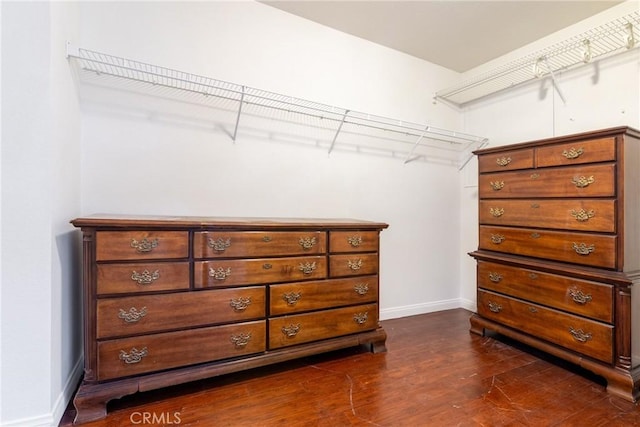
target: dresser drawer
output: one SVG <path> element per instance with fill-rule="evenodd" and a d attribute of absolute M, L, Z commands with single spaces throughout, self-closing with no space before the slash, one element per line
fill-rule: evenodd
<path fill-rule="evenodd" d="M 564 165 L 612 161 L 616 160 L 616 153 L 615 138 L 611 137 L 564 144 L 542 146 L 536 149 L 536 167 L 559 166 Z"/>
<path fill-rule="evenodd" d="M 234 322 L 265 317 L 265 287 L 250 287 L 174 293 L 170 294 L 137 296 L 131 297 L 98 299 L 97 304 L 97 338 L 107 338 L 170 330 L 228 322 Z"/>
<path fill-rule="evenodd" d="M 97 231 L 96 236 L 96 261 L 116 260 L 161 259 L 187 258 L 189 254 L 188 250 L 189 244 L 188 232 L 184 231 Z"/>
<path fill-rule="evenodd" d="M 533 149 L 520 149 L 518 150 L 505 151 L 498 153 L 480 155 L 478 159 L 479 172 L 482 173 L 488 172 L 509 170 L 526 169 L 534 167 L 534 154 Z"/>
<path fill-rule="evenodd" d="M 330 277 L 341 277 L 348 276 L 377 274 L 378 270 L 378 253 L 374 254 L 361 254 L 331 255 L 330 258 Z"/>
<path fill-rule="evenodd" d="M 278 315 L 358 304 L 378 301 L 378 276 L 361 276 L 363 277 L 352 278 L 273 285 L 270 286 L 270 315 Z"/>
<path fill-rule="evenodd" d="M 616 231 L 616 201 L 599 199 L 501 199 L 487 199 L 479 201 L 479 224 L 501 225 L 548 228 L 569 230 L 607 232 L 612 233 Z"/>
<path fill-rule="evenodd" d="M 609 285 L 526 269 L 494 263 L 478 261 L 477 271 L 478 287 L 537 303 L 609 323 L 613 323 L 613 287 Z"/>
<path fill-rule="evenodd" d="M 252 284 L 260 284 L 296 281 L 327 278 L 327 269 L 326 256 L 314 256 L 312 257 L 298 257 L 231 260 L 203 261 L 194 263 L 194 287 L 199 288 L 225 286 L 232 286 Z"/>
<path fill-rule="evenodd" d="M 517 198 L 560 197 L 566 198 L 577 197 L 615 197 L 615 164 L 602 164 L 557 168 L 546 168 L 500 173 L 495 173 L 480 175 L 479 180 L 479 198 Z"/>
<path fill-rule="evenodd" d="M 274 349 L 318 340 L 331 338 L 378 328 L 378 308 L 376 304 L 363 305 L 315 312 L 269 319 L 269 348 Z"/>
<path fill-rule="evenodd" d="M 323 254 L 326 249 L 326 232 L 265 232 L 261 231 L 251 232 L 235 232 L 211 231 L 194 233 L 194 258 L 248 257 L 258 257 L 280 255 L 290 255 Z"/>
<path fill-rule="evenodd" d="M 478 290 L 478 313 L 482 316 L 572 350 L 611 364 L 613 360 L 613 327 L 608 325 L 533 304 L 485 291 Z"/>
<path fill-rule="evenodd" d="M 330 253 L 363 252 L 377 252 L 379 243 L 379 235 L 378 231 L 332 231 L 329 233 L 330 245 Z"/>
<path fill-rule="evenodd" d="M 97 264 L 97 295 L 125 293 L 154 292 L 160 291 L 189 289 L 189 262 L 156 262 L 151 263 L 107 264 Z"/>
<path fill-rule="evenodd" d="M 483 249 L 519 255 L 550 259 L 560 261 L 612 269 L 616 267 L 616 256 L 617 240 L 615 236 L 583 233 L 550 231 L 534 229 L 485 226 L 480 226 L 479 247 Z"/>
<path fill-rule="evenodd" d="M 98 342 L 98 380 L 100 381 L 174 368 L 261 352 L 265 351 L 265 341 L 266 333 L 265 320 L 250 322 L 149 335 Z"/>

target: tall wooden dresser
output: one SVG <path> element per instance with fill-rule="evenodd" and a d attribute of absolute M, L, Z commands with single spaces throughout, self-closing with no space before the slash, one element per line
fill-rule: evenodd
<path fill-rule="evenodd" d="M 479 163 L 479 249 L 471 254 L 477 261 L 477 313 L 470 318 L 472 332 L 480 334 L 493 330 L 581 366 L 605 378 L 608 392 L 634 402 L 639 396 L 640 360 L 640 284 L 640 132 L 626 126 L 476 151 Z"/>
<path fill-rule="evenodd" d="M 77 413 L 75 424 L 105 418 L 107 401 L 126 395 L 352 346 L 365 345 L 373 352 L 385 351 L 386 334 L 379 324 L 379 234 L 388 224 L 353 220 L 270 219 L 117 216 L 91 216 L 71 221 L 83 232 L 84 378 L 74 400 Z"/>

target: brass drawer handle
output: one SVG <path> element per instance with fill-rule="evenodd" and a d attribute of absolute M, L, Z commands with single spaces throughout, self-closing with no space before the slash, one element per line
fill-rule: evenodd
<path fill-rule="evenodd" d="M 531 174 L 530 178 L 534 180 L 538 179 L 540 176 L 540 174 L 536 173 L 532 174 Z"/>
<path fill-rule="evenodd" d="M 497 165 L 504 167 L 511 163 L 512 159 L 513 158 L 507 157 L 503 157 L 501 158 L 497 158 L 496 161 Z"/>
<path fill-rule="evenodd" d="M 592 301 L 592 296 L 589 294 L 584 294 L 582 290 L 581 290 L 576 287 L 571 287 L 573 288 L 569 289 L 569 294 L 574 302 L 580 305 L 584 305 L 587 303 Z"/>
<path fill-rule="evenodd" d="M 570 213 L 578 222 L 585 222 L 594 217 L 595 215 L 595 211 L 593 210 L 586 211 L 585 209 L 581 209 L 577 211 L 575 210 L 571 210 Z"/>
<path fill-rule="evenodd" d="M 505 187 L 504 186 L 504 181 L 494 181 L 496 182 L 491 181 L 490 184 L 491 188 L 495 191 L 498 191 Z"/>
<path fill-rule="evenodd" d="M 239 312 L 245 311 L 249 306 L 251 303 L 251 297 L 240 297 L 238 298 L 232 298 L 230 301 L 230 305 L 233 309 L 234 311 Z"/>
<path fill-rule="evenodd" d="M 227 267 L 226 271 L 223 267 L 219 267 L 217 270 L 212 267 L 210 267 L 209 272 L 209 276 L 214 278 L 216 280 L 224 280 L 230 276 L 231 274 L 231 269 Z"/>
<path fill-rule="evenodd" d="M 300 246 L 305 250 L 311 249 L 317 242 L 316 237 L 300 237 L 299 242 Z"/>
<path fill-rule="evenodd" d="M 284 335 L 289 338 L 295 337 L 299 332 L 300 330 L 300 324 L 289 324 L 291 325 L 281 327 L 281 330 Z"/>
<path fill-rule="evenodd" d="M 529 273 L 528 277 L 532 280 L 536 280 L 539 277 L 538 274 L 534 273 Z"/>
<path fill-rule="evenodd" d="M 315 260 L 314 262 L 310 262 L 302 263 L 299 264 L 299 270 L 303 272 L 303 274 L 308 275 L 313 273 L 313 271 L 317 268 Z"/>
<path fill-rule="evenodd" d="M 490 281 L 495 282 L 493 283 L 498 283 L 502 280 L 503 276 L 498 273 L 493 272 L 489 272 L 489 277 Z"/>
<path fill-rule="evenodd" d="M 142 307 L 139 312 L 135 307 L 131 307 L 127 312 L 123 309 L 119 309 L 118 318 L 122 319 L 127 323 L 135 323 L 141 320 L 147 313 L 147 307 Z"/>
<path fill-rule="evenodd" d="M 569 331 L 572 336 L 575 340 L 579 342 L 584 343 L 592 339 L 592 334 L 590 333 L 586 333 L 581 329 L 576 330 L 572 327 L 570 325 L 569 330 Z"/>
<path fill-rule="evenodd" d="M 574 242 L 572 245 L 572 247 L 577 254 L 586 256 L 595 251 L 595 246 L 594 244 L 588 245 L 584 243 L 580 243 L 578 244 Z"/>
<path fill-rule="evenodd" d="M 495 313 L 499 313 L 501 312 L 503 307 L 500 304 L 489 301 L 488 304 L 489 310 Z"/>
<path fill-rule="evenodd" d="M 540 233 L 534 232 L 532 233 L 531 233 L 530 237 L 534 239 L 537 239 L 541 237 Z"/>
<path fill-rule="evenodd" d="M 506 240 L 505 236 L 498 234 L 492 234 L 491 237 L 491 242 L 495 244 L 500 244 L 504 241 Z"/>
<path fill-rule="evenodd" d="M 504 213 L 504 208 L 490 208 L 490 213 L 492 216 L 497 218 L 502 216 Z"/>
<path fill-rule="evenodd" d="M 139 350 L 134 347 L 130 350 L 129 354 L 123 350 L 120 350 L 119 359 L 126 364 L 133 364 L 141 362 L 144 357 L 148 355 L 147 346 Z"/>
<path fill-rule="evenodd" d="M 368 312 L 363 312 L 365 313 L 358 313 L 354 314 L 353 318 L 355 322 L 356 323 L 360 325 L 364 324 L 367 322 L 368 318 Z"/>
<path fill-rule="evenodd" d="M 159 242 L 157 238 L 150 242 L 147 238 L 143 238 L 142 241 L 138 241 L 135 239 L 131 239 L 131 243 L 130 246 L 140 253 L 146 253 L 150 252 L 158 246 Z"/>
<path fill-rule="evenodd" d="M 532 203 L 530 206 L 531 208 L 536 209 L 540 208 L 540 205 L 537 203 Z"/>
<path fill-rule="evenodd" d="M 353 247 L 355 248 L 358 247 L 362 244 L 362 237 L 359 235 L 355 235 L 353 236 L 349 236 L 347 239 L 348 243 Z"/>
<path fill-rule="evenodd" d="M 141 285 L 149 285 L 154 281 L 160 278 L 159 270 L 157 270 L 152 273 L 148 270 L 144 270 L 141 274 L 135 271 L 132 271 L 131 279 Z"/>
<path fill-rule="evenodd" d="M 266 235 L 262 237 L 262 241 L 267 243 L 272 241 L 272 238 L 268 235 Z"/>
<path fill-rule="evenodd" d="M 288 293 L 284 293 L 282 298 L 285 302 L 286 300 L 287 305 L 291 306 L 295 306 L 297 303 L 301 298 L 301 293 L 299 292 L 292 292 Z"/>
<path fill-rule="evenodd" d="M 579 157 L 584 153 L 584 149 L 582 148 L 575 149 L 574 147 L 573 147 L 568 150 L 569 151 L 565 150 L 561 153 L 564 157 L 571 160 Z"/>
<path fill-rule="evenodd" d="M 350 269 L 353 271 L 357 271 L 361 268 L 363 263 L 362 259 L 358 259 L 357 261 L 348 260 L 348 262 L 347 264 L 349 269 Z"/>
<path fill-rule="evenodd" d="M 208 246 L 214 250 L 218 252 L 223 252 L 228 248 L 231 246 L 231 240 L 232 239 L 228 238 L 225 239 L 221 237 L 219 238 L 214 240 L 213 238 L 209 238 L 208 241 Z"/>
<path fill-rule="evenodd" d="M 252 337 L 251 333 L 240 333 L 236 335 L 231 335 L 230 338 L 231 343 L 237 348 L 242 348 L 246 346 L 250 341 Z"/>
<path fill-rule="evenodd" d="M 572 179 L 572 183 L 578 188 L 584 188 L 595 182 L 595 178 L 592 176 L 588 177 L 583 176 L 579 177 L 575 177 Z"/>
<path fill-rule="evenodd" d="M 272 268 L 273 267 L 272 264 L 268 263 L 264 263 L 262 266 L 263 269 L 268 270 Z"/>
<path fill-rule="evenodd" d="M 354 291 L 359 295 L 365 295 L 368 293 L 369 289 L 368 284 L 366 283 L 359 283 L 354 286 Z"/>
<path fill-rule="evenodd" d="M 530 306 L 529 308 L 528 306 L 529 312 L 534 313 L 534 314 L 538 312 L 538 309 L 536 307 Z"/>

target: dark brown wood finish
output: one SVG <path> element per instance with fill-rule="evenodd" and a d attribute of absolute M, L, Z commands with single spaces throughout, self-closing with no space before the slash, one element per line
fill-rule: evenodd
<path fill-rule="evenodd" d="M 365 345 L 375 352 L 385 352 L 386 333 L 378 323 L 378 235 L 388 224 L 354 220 L 258 219 L 230 218 L 103 216 L 96 215 L 72 221 L 84 234 L 84 262 L 85 376 L 74 400 L 77 412 L 75 422 L 82 423 L 105 417 L 107 401 L 136 392 L 155 389 L 349 347 Z M 352 279 L 328 280 L 330 268 L 329 234 L 366 236 L 355 240 L 352 257 L 367 259 L 366 268 L 351 267 Z M 269 289 L 290 284 L 293 288 L 303 287 L 305 302 L 300 304 L 301 310 L 284 310 L 280 303 L 270 308 Z"/>
<path fill-rule="evenodd" d="M 479 151 L 480 239 L 479 250 L 470 254 L 478 260 L 478 313 L 471 316 L 471 330 L 481 335 L 493 330 L 584 367 L 607 379 L 609 393 L 634 401 L 640 396 L 640 326 L 632 310 L 640 306 L 640 293 L 633 290 L 640 282 L 640 132 L 625 126 L 580 134 L 487 149 Z M 519 153 L 518 164 L 525 164 L 522 158 L 527 152 L 533 161 L 531 168 L 509 167 L 511 153 Z M 578 227 L 570 217 L 582 223 Z"/>

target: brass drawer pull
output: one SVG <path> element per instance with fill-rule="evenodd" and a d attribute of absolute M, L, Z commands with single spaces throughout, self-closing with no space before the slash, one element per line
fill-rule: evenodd
<path fill-rule="evenodd" d="M 291 292 L 289 293 L 284 293 L 282 299 L 290 306 L 295 306 L 297 303 L 301 298 L 301 293 L 299 292 Z"/>
<path fill-rule="evenodd" d="M 123 309 L 119 309 L 118 317 L 128 323 L 135 323 L 141 320 L 147 313 L 147 307 L 142 307 L 139 312 L 135 307 L 131 307 L 127 312 Z"/>
<path fill-rule="evenodd" d="M 498 273 L 493 272 L 489 272 L 489 277 L 490 281 L 495 282 L 493 283 L 498 283 L 502 280 L 503 276 Z"/>
<path fill-rule="evenodd" d="M 530 237 L 534 239 L 537 239 L 541 237 L 540 233 L 534 232 L 535 233 L 531 233 Z"/>
<path fill-rule="evenodd" d="M 347 240 L 350 245 L 355 248 L 360 246 L 362 243 L 362 237 L 359 235 L 355 235 L 353 236 L 349 236 Z"/>
<path fill-rule="evenodd" d="M 209 276 L 214 278 L 216 280 L 224 280 L 231 275 L 231 269 L 227 267 L 226 271 L 223 267 L 219 267 L 217 270 L 212 267 L 209 270 Z"/>
<path fill-rule="evenodd" d="M 589 294 L 584 294 L 582 290 L 581 290 L 576 287 L 572 287 L 574 288 L 569 289 L 569 294 L 574 302 L 581 305 L 585 305 L 587 303 L 592 301 L 592 296 Z"/>
<path fill-rule="evenodd" d="M 357 271 L 361 268 L 363 263 L 361 258 L 356 261 L 348 260 L 348 264 L 347 262 L 348 268 L 349 268 L 353 271 Z"/>
<path fill-rule="evenodd" d="M 273 267 L 272 264 L 268 263 L 264 263 L 262 266 L 263 269 L 268 270 L 272 268 Z"/>
<path fill-rule="evenodd" d="M 262 237 L 262 241 L 267 243 L 272 241 L 272 238 L 268 235 L 266 235 Z"/>
<path fill-rule="evenodd" d="M 584 188 L 595 182 L 595 178 L 592 176 L 588 177 L 583 176 L 579 177 L 575 177 L 572 179 L 572 183 L 578 188 Z"/>
<path fill-rule="evenodd" d="M 506 240 L 505 236 L 498 234 L 492 234 L 491 237 L 491 242 L 495 244 L 500 244 L 504 241 Z"/>
<path fill-rule="evenodd" d="M 584 149 L 580 148 L 576 149 L 572 147 L 568 151 L 566 150 L 563 151 L 562 154 L 564 157 L 571 160 L 579 157 L 584 153 Z"/>
<path fill-rule="evenodd" d="M 299 264 L 299 270 L 303 272 L 303 274 L 308 275 L 313 273 L 313 271 L 317 268 L 315 260 L 314 262 L 310 262 L 302 263 Z"/>
<path fill-rule="evenodd" d="M 511 163 L 512 159 L 513 158 L 507 157 L 503 157 L 501 158 L 497 158 L 496 161 L 497 165 L 504 167 Z"/>
<path fill-rule="evenodd" d="M 538 179 L 540 176 L 540 174 L 536 173 L 532 174 L 531 174 L 530 178 L 534 180 Z"/>
<path fill-rule="evenodd" d="M 538 274 L 534 273 L 529 273 L 529 275 L 528 275 L 531 280 L 535 280 L 539 277 Z"/>
<path fill-rule="evenodd" d="M 502 216 L 504 213 L 504 208 L 490 208 L 490 213 L 492 216 L 497 218 Z"/>
<path fill-rule="evenodd" d="M 504 186 L 504 181 L 497 181 L 495 182 L 491 181 L 490 184 L 491 188 L 495 191 L 498 191 L 505 187 Z"/>
<path fill-rule="evenodd" d="M 368 293 L 369 289 L 368 284 L 366 283 L 359 283 L 354 286 L 354 291 L 359 295 L 365 295 Z"/>
<path fill-rule="evenodd" d="M 367 322 L 368 318 L 368 312 L 363 312 L 365 313 L 358 313 L 354 314 L 353 318 L 356 323 L 360 325 L 364 324 Z"/>
<path fill-rule="evenodd" d="M 142 241 L 138 241 L 132 238 L 130 246 L 140 253 L 147 253 L 151 251 L 158 246 L 159 242 L 157 238 L 150 242 L 147 238 L 143 238 Z"/>
<path fill-rule="evenodd" d="M 299 332 L 300 330 L 300 324 L 290 324 L 292 325 L 284 326 L 280 329 L 284 335 L 289 338 L 295 337 Z"/>
<path fill-rule="evenodd" d="M 160 278 L 159 270 L 157 270 L 152 273 L 148 270 L 145 270 L 141 273 L 139 273 L 134 270 L 132 273 L 131 279 L 141 285 L 147 285 Z"/>
<path fill-rule="evenodd" d="M 245 311 L 251 303 L 251 297 L 245 298 L 247 297 L 241 297 L 237 298 L 232 298 L 230 301 L 230 305 L 233 309 L 234 311 L 239 312 Z"/>
<path fill-rule="evenodd" d="M 530 207 L 534 209 L 536 209 L 540 208 L 540 205 L 537 203 L 532 203 Z"/>
<path fill-rule="evenodd" d="M 534 314 L 538 312 L 538 309 L 536 307 L 530 306 L 529 308 L 528 306 L 529 312 L 534 313 Z"/>
<path fill-rule="evenodd" d="M 225 239 L 221 237 L 215 240 L 213 238 L 209 238 L 208 241 L 208 246 L 214 250 L 218 252 L 223 252 L 228 248 L 231 246 L 231 241 L 229 237 Z"/>
<path fill-rule="evenodd" d="M 584 343 L 592 339 L 592 334 L 590 333 L 586 333 L 581 329 L 576 330 L 572 327 L 570 325 L 569 330 L 569 331 L 572 336 L 575 340 L 579 342 Z"/>
<path fill-rule="evenodd" d="M 135 347 L 130 350 L 129 354 L 123 350 L 120 350 L 119 359 L 126 364 L 133 364 L 141 362 L 144 357 L 148 355 L 147 347 L 142 348 L 141 350 L 137 350 Z"/>
<path fill-rule="evenodd" d="M 250 341 L 252 337 L 250 333 L 240 333 L 236 335 L 231 335 L 230 338 L 231 343 L 237 348 L 242 348 L 246 346 Z"/>
<path fill-rule="evenodd" d="M 585 222 L 594 217 L 595 215 L 595 211 L 593 210 L 586 211 L 585 209 L 581 209 L 577 211 L 575 210 L 571 210 L 570 213 L 576 220 L 577 221 L 581 222 Z"/>
<path fill-rule="evenodd" d="M 572 246 L 572 247 L 577 254 L 586 256 L 595 251 L 595 245 L 593 244 L 587 246 L 587 244 L 583 243 L 578 244 L 574 242 Z"/>
<path fill-rule="evenodd" d="M 317 243 L 316 238 L 317 237 L 300 237 L 299 242 L 300 246 L 305 250 L 311 249 Z"/>
<path fill-rule="evenodd" d="M 489 301 L 488 304 L 489 310 L 495 313 L 499 313 L 501 312 L 503 307 L 500 304 Z"/>

